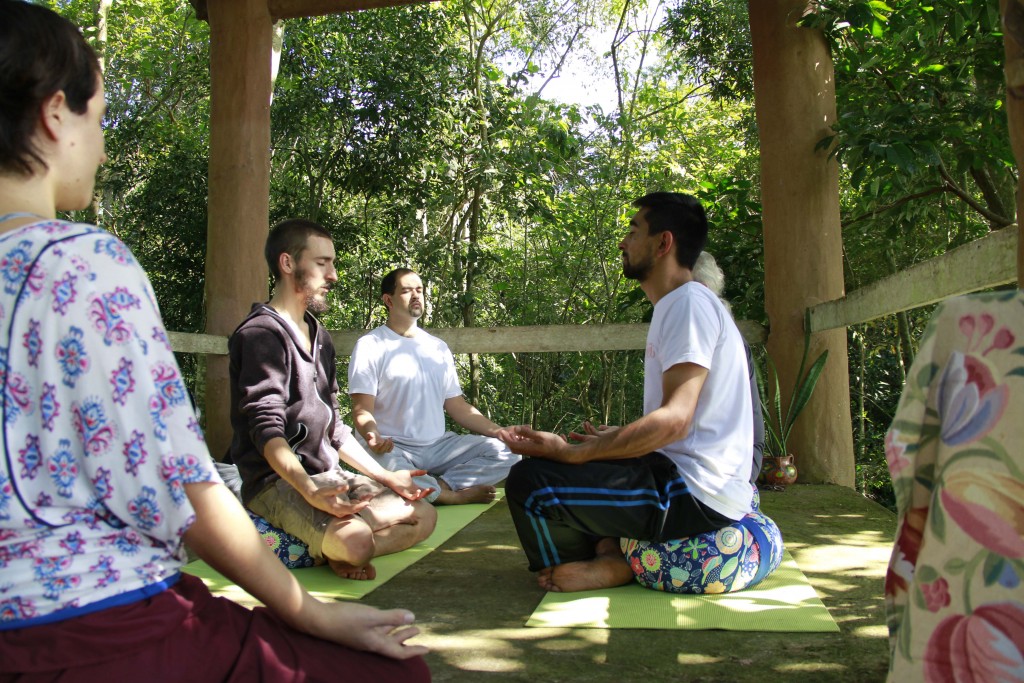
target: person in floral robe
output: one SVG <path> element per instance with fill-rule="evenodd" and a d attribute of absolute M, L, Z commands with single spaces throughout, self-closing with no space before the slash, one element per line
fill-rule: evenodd
<path fill-rule="evenodd" d="M 897 534 L 885 582 L 885 592 L 891 654 L 889 680 L 903 682 L 920 680 L 992 683 L 1024 680 L 1024 476 L 1024 293 L 1014 291 L 953 298 L 939 306 L 925 332 L 886 440 L 886 454 L 899 510 Z"/>

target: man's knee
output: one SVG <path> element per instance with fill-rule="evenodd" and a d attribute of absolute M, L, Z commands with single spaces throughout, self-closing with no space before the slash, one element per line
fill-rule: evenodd
<path fill-rule="evenodd" d="M 505 484 L 506 497 L 511 500 L 522 501 L 538 487 L 537 461 L 530 458 L 524 458 L 512 466 L 507 476 Z"/>
<path fill-rule="evenodd" d="M 368 507 L 360 514 L 372 528 L 380 530 L 398 524 L 421 526 L 427 528 L 426 535 L 430 534 L 436 524 L 437 514 L 434 506 L 424 499 L 409 502 L 390 491 L 373 499 Z"/>
<path fill-rule="evenodd" d="M 375 545 L 373 532 L 367 524 L 360 519 L 353 519 L 349 518 L 330 525 L 325 534 L 325 541 L 323 545 L 323 554 L 330 559 L 342 560 L 357 566 L 370 562 L 375 554 Z M 347 557 L 331 557 L 330 548 L 333 546 L 342 546 L 345 550 Z"/>
<path fill-rule="evenodd" d="M 493 437 L 478 437 L 474 435 L 468 438 L 474 438 L 483 439 L 477 444 L 478 457 L 485 457 L 494 460 L 503 462 L 518 461 L 520 456 L 513 453 L 503 441 Z"/>
<path fill-rule="evenodd" d="M 410 506 L 413 510 L 413 519 L 412 523 L 416 525 L 418 531 L 417 536 L 420 541 L 430 536 L 436 526 L 437 518 L 437 511 L 434 505 L 422 499 L 414 502 Z"/>

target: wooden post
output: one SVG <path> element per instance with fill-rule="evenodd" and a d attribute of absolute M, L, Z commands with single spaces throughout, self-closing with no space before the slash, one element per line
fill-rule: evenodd
<path fill-rule="evenodd" d="M 783 405 L 789 401 L 802 354 L 804 311 L 810 306 L 844 296 L 837 164 L 825 150 L 814 151 L 817 143 L 828 135 L 836 116 L 833 66 L 827 46 L 820 32 L 796 26 L 808 7 L 808 0 L 752 0 L 748 2 L 753 47 L 756 112 L 760 135 L 766 305 L 770 326 L 767 348 L 779 371 Z M 811 346 L 811 361 L 826 348 L 830 357 L 810 403 L 796 423 L 789 447 L 796 454 L 801 483 L 832 483 L 852 487 L 855 481 L 849 389 L 847 344 L 845 328 L 813 334 Z"/>
<path fill-rule="evenodd" d="M 1009 136 L 1018 172 L 1018 183 L 1016 195 L 1016 211 L 1018 230 L 1017 259 L 1017 277 L 1018 287 L 1024 288 L 1024 224 L 1020 221 L 1024 211 L 1024 177 L 1019 173 L 1024 167 L 1024 3 L 1020 0 L 1000 0 L 1000 9 L 1004 31 L 1004 44 L 1005 56 L 1004 71 L 1007 84 L 1006 106 L 1008 121 Z"/>
<path fill-rule="evenodd" d="M 270 120 L 272 19 L 265 0 L 209 0 L 211 93 L 207 255 L 206 260 L 206 334 L 229 335 L 248 312 L 252 303 L 268 298 L 268 270 L 262 253 L 269 221 Z M 220 460 L 231 441 L 227 357 L 209 357 L 206 368 L 206 436 L 212 455 Z"/>

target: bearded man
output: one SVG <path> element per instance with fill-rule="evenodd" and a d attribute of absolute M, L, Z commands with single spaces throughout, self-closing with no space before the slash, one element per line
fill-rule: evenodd
<path fill-rule="evenodd" d="M 568 592 L 616 586 L 632 581 L 633 573 L 620 550 L 619 537 L 658 542 L 695 535 L 727 526 L 751 511 L 751 446 L 753 439 L 751 393 L 743 339 L 728 311 L 716 295 L 694 279 L 693 269 L 708 235 L 705 210 L 692 195 L 659 191 L 637 199 L 627 234 L 620 243 L 624 276 L 637 281 L 654 308 L 647 339 L 644 372 L 644 416 L 621 428 L 584 424 L 583 430 L 566 438 L 523 425 L 502 430 L 499 436 L 514 452 L 528 456 L 512 468 L 506 484 L 506 497 L 519 537 L 540 588 Z"/>
<path fill-rule="evenodd" d="M 338 415 L 335 350 L 329 334 L 313 314 L 327 311 L 326 295 L 338 276 L 335 266 L 335 250 L 329 231 L 312 221 L 292 218 L 271 228 L 264 252 L 275 281 L 273 297 L 266 303 L 257 303 L 229 340 L 232 440 L 227 460 L 237 465 L 242 481 L 242 501 L 251 511 L 308 544 L 311 557 L 325 559 L 340 577 L 371 580 L 376 575 L 371 558 L 408 548 L 429 536 L 436 524 L 436 511 L 424 498 L 432 491 L 413 482 L 422 471 L 388 471 L 364 450 Z M 342 470 L 341 460 L 362 474 Z"/>
<path fill-rule="evenodd" d="M 495 437 L 501 428 L 465 399 L 456 371 L 453 355 L 445 342 L 424 330 L 418 323 L 423 315 L 426 296 L 421 278 L 409 268 L 397 268 L 382 278 L 381 296 L 388 313 L 386 322 L 360 338 L 353 349 L 349 370 L 349 388 L 357 437 L 388 469 L 426 470 L 427 475 L 416 478 L 421 487 L 435 489 L 428 499 L 436 505 L 487 503 L 495 498 L 496 488 L 519 458 Z M 458 434 L 446 429 L 446 415 L 471 434 Z"/>

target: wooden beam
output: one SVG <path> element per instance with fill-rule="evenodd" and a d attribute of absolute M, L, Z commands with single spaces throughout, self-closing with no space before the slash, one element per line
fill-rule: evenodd
<path fill-rule="evenodd" d="M 226 356 L 228 352 L 227 336 L 176 332 L 168 331 L 168 339 L 174 352 L 204 355 L 217 355 Z"/>
<path fill-rule="evenodd" d="M 421 4 L 432 0 L 268 0 L 268 8 L 274 20 L 303 17 L 318 16 L 361 10 L 412 4 Z"/>
<path fill-rule="evenodd" d="M 249 311 L 252 302 L 265 300 L 268 292 L 268 269 L 263 256 L 263 243 L 269 227 L 271 53 L 272 23 L 264 0 L 210 0 L 210 148 L 208 194 L 208 228 L 206 266 L 206 334 L 228 336 Z M 232 438 L 228 409 L 230 405 L 227 359 L 219 355 L 207 358 L 205 396 L 207 425 L 206 437 L 212 453 L 224 453 Z"/>
<path fill-rule="evenodd" d="M 809 309 L 811 331 L 816 332 L 866 322 L 882 316 L 934 303 L 950 297 L 1014 282 L 1017 278 L 1018 227 L 1010 226 L 952 250 L 943 255 L 915 265 L 903 271 L 856 290 L 843 298 L 818 304 Z"/>
<path fill-rule="evenodd" d="M 477 353 L 580 352 L 630 350 L 640 350 L 645 348 L 648 323 L 632 324 L 520 326 L 479 328 L 431 328 L 429 332 L 444 340 L 454 353 Z M 227 355 L 227 337 L 223 336 L 168 332 L 174 352 L 213 355 Z M 368 331 L 363 329 L 330 330 L 331 336 L 339 356 L 350 355 L 356 341 Z M 763 345 L 768 333 L 758 322 L 740 320 L 736 323 L 749 345 Z"/>
<path fill-rule="evenodd" d="M 512 327 L 432 328 L 427 331 L 447 342 L 453 353 L 482 353 L 486 354 L 507 353 L 579 352 L 640 350 L 645 348 L 648 323 L 632 324 L 516 326 Z M 366 330 L 338 330 L 331 333 L 338 355 L 349 355 L 357 339 L 364 334 Z M 762 344 L 768 335 L 764 327 L 752 321 L 736 321 L 747 342 L 753 345 Z"/>
<path fill-rule="evenodd" d="M 354 11 L 428 2 L 433 0 L 267 0 L 267 6 L 268 12 L 275 21 L 280 19 L 316 16 Z M 208 20 L 208 0 L 189 0 L 199 19 Z"/>

